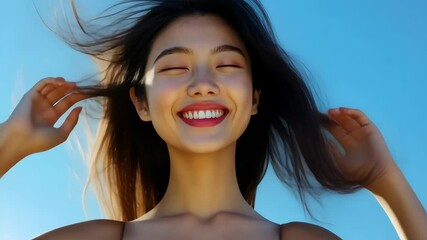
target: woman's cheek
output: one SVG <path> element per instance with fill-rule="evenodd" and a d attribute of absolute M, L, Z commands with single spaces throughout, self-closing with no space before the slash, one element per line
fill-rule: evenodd
<path fill-rule="evenodd" d="M 248 74 L 241 73 L 238 73 L 227 76 L 223 76 L 225 77 L 221 80 L 225 87 L 226 87 L 230 90 L 238 91 L 242 93 L 242 94 L 248 92 L 252 92 L 252 83 L 251 76 Z"/>
<path fill-rule="evenodd" d="M 148 90 L 147 93 L 149 101 L 150 111 L 153 112 L 159 112 L 161 113 L 166 111 L 171 112 L 175 102 L 177 98 L 178 99 L 180 94 L 185 94 L 183 93 L 179 93 L 183 91 L 181 85 L 178 81 L 173 81 L 174 79 L 155 79 L 152 85 Z"/>

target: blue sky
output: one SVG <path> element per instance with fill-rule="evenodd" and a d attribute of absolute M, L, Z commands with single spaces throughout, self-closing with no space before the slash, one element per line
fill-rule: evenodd
<path fill-rule="evenodd" d="M 427 168 L 426 127 L 427 111 L 427 28 L 426 1 L 379 0 L 343 1 L 335 0 L 319 1 L 263 0 L 281 42 L 301 68 L 307 69 L 305 74 L 322 100 L 324 108 L 342 106 L 362 109 L 380 128 L 395 159 L 424 205 L 427 205 L 426 172 Z M 75 139 L 82 136 L 83 126 L 79 125 L 69 141 L 50 151 L 27 157 L 0 180 L 0 239 L 28 239 L 51 229 L 76 222 L 87 220 L 81 204 L 82 188 L 86 180 L 84 163 L 76 148 Z M 62 76 L 75 81 L 95 71 L 95 66 L 88 58 L 72 50 L 63 43 L 43 25 L 31 1 L 17 0 L 0 2 L 0 122 L 5 121 L 22 94 L 41 78 L 48 76 Z M 319 203 L 311 201 L 311 209 L 318 221 L 313 220 L 305 214 L 301 205 L 288 189 L 281 186 L 270 171 L 259 188 L 256 209 L 266 217 L 275 222 L 306 221 L 324 226 L 345 239 L 398 239 L 391 224 L 377 202 L 369 192 L 363 190 L 351 195 L 328 193 L 321 195 Z M 59 1 L 34 1 L 47 21 L 60 6 Z M 91 194 L 89 194 L 87 207 L 91 218 L 102 217 Z"/>

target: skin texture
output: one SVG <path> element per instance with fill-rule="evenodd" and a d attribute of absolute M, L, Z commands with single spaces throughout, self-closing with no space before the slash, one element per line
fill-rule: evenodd
<path fill-rule="evenodd" d="M 252 89 L 249 60 L 242 42 L 230 27 L 220 18 L 208 15 L 179 18 L 157 36 L 150 54 L 146 71 L 147 99 L 139 99 L 130 88 L 130 96 L 142 121 L 151 121 L 160 135 L 166 142 L 169 150 L 171 165 L 170 182 L 164 198 L 154 209 L 132 222 L 126 223 L 102 220 L 86 222 L 61 228 L 45 234 L 36 239 L 121 239 L 172 239 L 340 239 L 332 233 L 320 227 L 309 224 L 296 222 L 280 225 L 271 222 L 256 213 L 246 202 L 239 191 L 234 166 L 235 141 L 243 132 L 251 116 L 256 113 L 260 93 Z M 326 127 L 336 139 L 338 143 L 330 142 L 335 153 L 338 166 L 349 180 L 359 182 L 375 195 L 392 221 L 402 239 L 423 239 L 426 235 L 427 218 L 425 211 L 393 160 L 377 127 L 360 110 L 341 108 L 328 111 L 328 117 L 333 121 Z M 42 80 L 26 94 L 8 120 L 0 126 L 0 170 L 1 176 L 15 164 L 29 154 L 47 150 L 63 142 L 77 123 L 80 108 L 73 109 L 63 125 L 57 129 L 52 126 L 67 109 L 87 96 L 76 91 L 76 85 L 59 78 L 47 78 Z M 178 112 L 186 105 L 205 101 L 215 101 L 227 107 L 229 113 L 219 125 L 204 128 L 188 126 L 180 118 Z M 242 54 L 231 51 L 215 52 L 211 50 L 224 45 L 230 45 L 241 49 Z M 161 52 L 172 47 L 184 47 L 190 51 L 168 54 L 160 58 Z M 345 152 L 339 152 L 337 143 L 341 145 Z M 75 92 L 63 99 L 69 92 Z M 368 181 L 360 182 L 368 176 Z"/>
<path fill-rule="evenodd" d="M 389 217 L 401 239 L 424 239 L 427 235 L 427 215 L 425 210 L 400 170 L 395 163 L 380 132 L 373 122 L 359 110 L 343 108 L 329 110 L 328 117 L 337 123 L 326 127 L 341 145 L 345 153 L 341 153 L 335 143 L 331 142 L 331 147 L 334 151 L 337 159 L 337 163 L 347 178 L 353 181 L 357 181 L 374 195 Z M 361 182 L 360 179 L 364 179 L 368 177 L 367 181 Z"/>
<path fill-rule="evenodd" d="M 83 94 L 75 93 L 64 99 L 52 108 L 52 106 L 65 95 L 77 89 L 76 84 L 71 82 L 67 82 L 62 78 L 45 78 L 39 82 L 31 89 L 24 96 L 6 122 L 0 125 L 0 151 L 0 176 L 2 176 L 21 159 L 33 153 L 45 151 L 65 141 L 76 124 L 81 108 L 76 108 L 72 110 L 60 128 L 52 128 L 55 123 L 69 108 L 77 102 L 86 98 Z"/>
<path fill-rule="evenodd" d="M 147 102 L 136 99 L 131 91 L 131 97 L 142 120 L 151 120 L 157 132 L 167 144 L 170 156 L 171 170 L 169 185 L 164 197 L 158 206 L 141 219 L 148 219 L 176 214 L 190 213 L 201 218 L 207 218 L 220 211 L 231 211 L 236 209 L 250 216 L 257 216 L 240 193 L 235 173 L 234 155 L 237 140 L 247 126 L 251 115 L 256 112 L 258 94 L 252 90 L 249 59 L 238 53 L 231 51 L 212 53 L 217 46 L 230 45 L 235 46 L 245 52 L 244 46 L 236 35 L 221 19 L 210 16 L 195 16 L 178 19 L 168 27 L 157 37 L 149 57 L 147 71 Z M 219 125 L 212 127 L 194 127 L 182 122 L 177 113 L 187 105 L 206 101 L 218 103 L 227 107 L 228 113 L 226 117 Z M 184 47 L 189 49 L 193 54 L 176 53 L 164 56 L 153 64 L 160 52 L 173 47 Z M 163 71 L 172 67 L 176 69 Z M 225 66 L 232 64 L 238 66 Z"/>

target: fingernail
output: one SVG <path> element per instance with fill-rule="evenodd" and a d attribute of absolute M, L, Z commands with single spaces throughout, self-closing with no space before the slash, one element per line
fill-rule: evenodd
<path fill-rule="evenodd" d="M 55 78 L 56 82 L 55 83 L 59 86 L 63 85 L 65 81 L 65 79 L 61 77 L 57 77 Z"/>

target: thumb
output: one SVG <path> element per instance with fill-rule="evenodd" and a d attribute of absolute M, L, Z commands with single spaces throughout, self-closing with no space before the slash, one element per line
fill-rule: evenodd
<path fill-rule="evenodd" d="M 73 109 L 67 117 L 63 123 L 59 128 L 55 129 L 56 135 L 54 138 L 58 141 L 63 142 L 67 139 L 69 135 L 76 125 L 78 121 L 79 117 L 80 112 L 81 114 L 82 108 L 83 107 L 78 107 L 74 109 Z"/>

